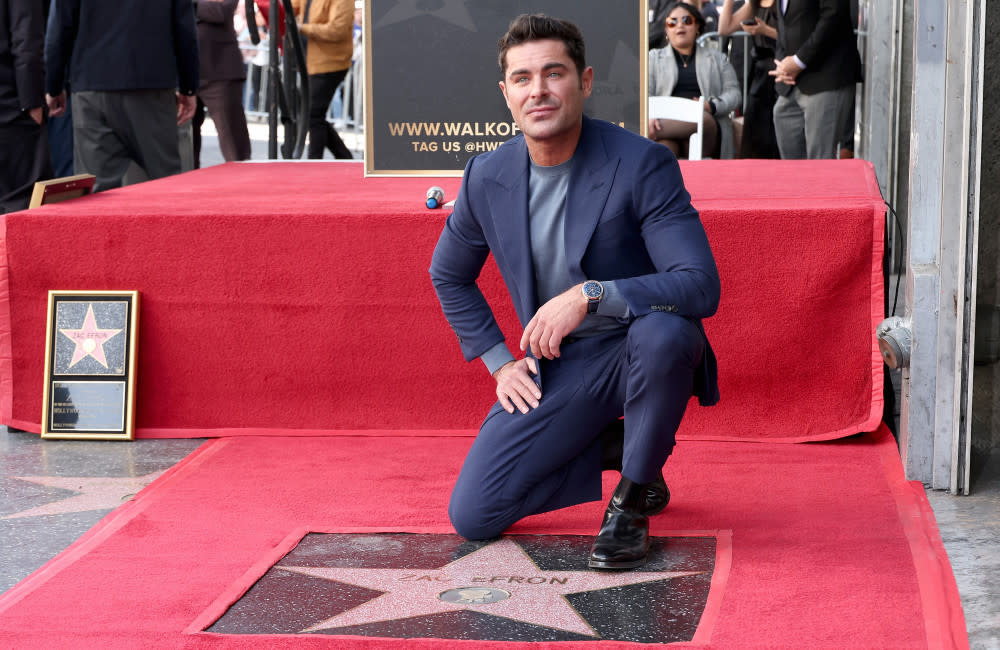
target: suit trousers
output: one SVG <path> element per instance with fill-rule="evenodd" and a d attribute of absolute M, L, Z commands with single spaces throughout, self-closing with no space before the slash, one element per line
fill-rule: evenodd
<path fill-rule="evenodd" d="M 704 352 L 704 338 L 698 327 L 682 317 L 662 311 L 637 318 L 628 328 L 561 344 L 559 358 L 540 361 L 542 397 L 538 406 L 527 413 L 507 413 L 497 402 L 488 414 L 466 458 L 450 499 L 449 515 L 457 533 L 471 540 L 496 537 L 521 518 L 601 498 L 602 430 L 613 420 L 625 416 L 625 439 L 622 475 L 638 483 L 655 481 L 674 446 L 676 432 L 692 394 L 694 375 Z"/>
<path fill-rule="evenodd" d="M 133 160 L 150 180 L 180 173 L 181 167 L 178 138 L 176 94 L 173 89 L 156 90 L 90 91 L 74 92 L 73 102 L 74 169 L 76 173 L 89 173 L 96 176 L 94 192 L 121 186 L 126 172 Z"/>
<path fill-rule="evenodd" d="M 206 108 L 216 128 L 221 152 L 225 161 L 238 161 L 251 159 L 251 145 L 247 123 L 242 101 L 243 80 L 218 80 L 216 81 L 203 81 L 198 91 L 199 104 L 196 111 L 196 123 L 192 122 L 192 128 L 197 130 L 194 134 L 195 145 L 194 158 L 194 168 L 200 168 L 200 150 L 201 146 L 200 127 L 204 120 L 204 112 Z"/>
<path fill-rule="evenodd" d="M 845 122 L 854 102 L 855 85 L 851 84 L 841 88 L 809 94 L 803 93 L 794 85 L 786 95 L 779 95 L 774 106 L 773 117 L 778 146 L 782 159 L 837 159 L 839 151 L 838 144 L 843 136 Z"/>

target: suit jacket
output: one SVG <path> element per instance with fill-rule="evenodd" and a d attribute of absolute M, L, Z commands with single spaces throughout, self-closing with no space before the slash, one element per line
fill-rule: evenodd
<path fill-rule="evenodd" d="M 793 54 L 798 56 L 807 67 L 796 79 L 796 85 L 802 93 L 809 94 L 841 88 L 861 80 L 861 65 L 852 23 L 849 0 L 788 0 L 787 11 L 783 14 L 778 10 L 778 37 L 775 58 L 780 59 Z M 776 86 L 779 94 L 786 95 L 791 91 L 791 87 L 779 82 Z"/>
<path fill-rule="evenodd" d="M 656 311 L 673 312 L 696 323 L 705 335 L 700 320 L 716 312 L 720 293 L 719 276 L 704 229 L 685 189 L 677 162 L 669 149 L 616 126 L 585 117 L 569 183 L 566 210 L 565 245 L 572 282 L 614 280 L 634 318 Z M 492 251 L 523 327 L 540 307 L 535 285 L 528 211 L 529 156 L 523 136 L 514 137 L 496 150 L 473 158 L 467 165 L 459 195 L 434 252 L 430 273 L 446 317 L 457 335 L 465 358 L 471 361 L 505 339 L 475 279 Z M 716 359 L 706 338 L 705 355 L 693 390 L 704 406 L 718 401 Z"/>
<path fill-rule="evenodd" d="M 200 81 L 244 80 L 246 76 L 246 66 L 243 62 L 233 24 L 234 13 L 237 5 L 237 0 L 202 0 L 196 4 L 196 13 L 200 70 Z"/>
<path fill-rule="evenodd" d="M 44 89 L 44 65 L 42 44 L 44 31 L 43 0 L 0 0 L 0 124 L 13 122 L 24 117 L 23 110 L 45 106 Z"/>
<path fill-rule="evenodd" d="M 45 42 L 46 92 L 54 96 L 66 89 L 67 73 L 72 91 L 106 91 L 178 89 L 182 94 L 193 95 L 199 87 L 199 64 L 194 12 L 191 0 L 52 0 Z"/>

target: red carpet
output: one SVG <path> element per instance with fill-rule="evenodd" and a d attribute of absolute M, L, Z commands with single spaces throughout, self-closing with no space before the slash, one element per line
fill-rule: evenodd
<path fill-rule="evenodd" d="M 480 647 L 504 644 L 293 635 L 237 636 L 202 632 L 304 532 L 451 532 L 446 515 L 447 498 L 474 430 L 493 398 L 489 378 L 478 363 L 465 364 L 433 296 L 426 269 L 445 214 L 420 207 L 426 186 L 440 184 L 452 199 L 459 179 L 361 179 L 361 164 L 229 164 L 0 219 L 0 421 L 38 431 L 47 289 L 138 289 L 142 295 L 137 420 L 139 436 L 233 436 L 212 441 L 105 519 L 65 552 L 0 598 L 0 647 L 201 648 L 314 647 Z M 715 249 L 723 281 L 723 307 L 706 325 L 720 360 L 722 403 L 710 409 L 691 408 L 666 472 L 674 496 L 668 511 L 652 520 L 654 536 L 715 536 L 718 551 L 710 594 L 691 646 L 719 648 L 962 648 L 968 645 L 957 590 L 921 485 L 905 482 L 893 439 L 884 431 L 840 440 L 832 439 L 879 427 L 883 367 L 872 335 L 882 313 L 881 265 L 883 210 L 870 165 L 859 161 L 794 162 L 714 161 L 684 165 L 685 178 Z M 524 520 L 511 533 L 594 535 L 604 506 L 596 502 Z M 518 330 L 492 266 L 482 280 L 509 336 Z M 821 441 L 808 444 L 745 444 L 749 441 Z M 599 647 L 642 647 L 602 641 Z"/>
<path fill-rule="evenodd" d="M 137 289 L 141 295 L 136 421 L 138 437 L 265 434 L 328 435 L 364 430 L 366 435 L 470 435 L 494 398 L 491 381 L 479 363 L 465 364 L 433 294 L 426 268 L 447 212 L 426 210 L 421 203 L 427 186 L 439 183 L 453 199 L 459 179 L 389 178 L 363 179 L 361 163 L 266 163 L 224 165 L 0 218 L 0 422 L 38 432 L 41 413 L 46 294 L 49 289 Z M 712 409 L 691 408 L 679 437 L 704 440 L 824 440 L 875 428 L 882 414 L 881 360 L 872 334 L 882 315 L 881 259 L 884 210 L 870 165 L 861 161 L 713 161 L 683 164 L 686 182 L 705 223 L 721 271 L 723 296 L 719 314 L 705 322 L 720 361 L 721 403 Z M 517 341 L 518 328 L 493 266 L 482 277 L 510 340 Z M 435 396 L 442 384 L 451 387 L 446 403 Z"/>
<path fill-rule="evenodd" d="M 267 567 L 292 533 L 374 531 L 450 532 L 445 513 L 447 495 L 469 441 L 462 438 L 388 438 L 340 436 L 295 439 L 243 437 L 212 441 L 105 520 L 57 559 L 0 598 L 0 647 L 203 648 L 288 647 L 486 647 L 492 644 L 312 636 L 239 636 L 199 633 Z M 732 566 L 703 618 L 695 646 L 717 648 L 952 648 L 967 645 L 956 588 L 920 484 L 904 482 L 893 440 L 885 431 L 847 440 L 803 445 L 755 445 L 710 441 L 682 443 L 666 467 L 674 497 L 667 511 L 653 519 L 653 535 L 668 535 L 676 531 L 716 531 L 731 536 Z M 603 507 L 597 502 L 523 521 L 511 533 L 593 534 Z M 630 644 L 600 643 L 599 647 L 640 647 Z M 558 647 L 595 647 L 590 642 Z M 359 459 L 383 459 L 377 463 L 358 463 Z"/>

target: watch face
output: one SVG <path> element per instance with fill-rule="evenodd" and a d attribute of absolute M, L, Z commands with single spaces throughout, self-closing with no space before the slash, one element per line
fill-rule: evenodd
<path fill-rule="evenodd" d="M 603 287 L 599 282 L 593 281 L 586 281 L 583 286 L 583 291 L 586 297 L 591 300 L 596 300 L 600 298 L 603 292 Z"/>

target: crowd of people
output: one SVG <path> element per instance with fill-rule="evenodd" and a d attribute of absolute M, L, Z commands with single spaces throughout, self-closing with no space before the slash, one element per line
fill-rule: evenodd
<path fill-rule="evenodd" d="M 214 122 L 224 160 L 244 160 L 252 156 L 243 91 L 248 80 L 259 97 L 262 60 L 247 61 L 237 36 L 246 33 L 243 0 L 123 0 L 0 0 L 0 143 L 5 153 L 0 163 L 0 212 L 24 208 L 36 181 L 78 173 L 95 174 L 95 191 L 120 186 L 131 166 L 151 179 L 180 172 L 185 158 L 200 167 L 201 127 L 207 113 Z M 702 100 L 702 158 L 828 158 L 849 155 L 853 148 L 854 84 L 860 80 L 860 65 L 851 18 L 851 0 L 721 0 L 649 0 L 649 93 Z M 327 116 L 335 91 L 343 83 L 356 54 L 359 11 L 353 0 L 295 0 L 293 4 L 302 36 L 307 43 L 306 65 L 310 83 L 309 158 L 322 158 L 327 149 L 337 158 L 353 157 Z M 695 124 L 658 118 L 650 121 L 648 135 L 684 158 Z M 722 48 L 699 44 L 700 36 L 714 32 L 722 39 L 736 34 L 749 39 L 747 77 L 743 80 L 742 41 L 734 41 L 729 58 Z M 192 141 L 178 140 L 174 127 L 192 121 Z"/>
<path fill-rule="evenodd" d="M 851 0 L 723 0 L 720 10 L 712 0 L 651 0 L 649 14 L 649 93 L 703 101 L 702 157 L 783 158 L 787 159 L 851 157 L 853 150 L 855 84 L 861 80 L 861 66 L 853 25 Z M 649 137 L 671 148 L 677 156 L 686 157 L 688 139 L 698 125 L 663 118 L 649 120 Z M 733 42 L 731 58 L 723 56 L 724 39 L 736 34 L 749 39 L 747 73 L 743 80 L 743 46 Z M 699 37 L 716 31 L 723 47 L 699 45 Z M 738 115 L 736 130 L 731 116 Z"/>
<path fill-rule="evenodd" d="M 0 0 L 0 183 L 0 213 L 27 208 L 35 182 L 75 174 L 95 175 L 94 191 L 118 187 L 132 178 L 161 178 L 200 164 L 200 130 L 207 111 L 215 126 L 225 161 L 249 160 L 251 147 L 243 97 L 248 68 L 240 50 L 235 23 L 244 10 L 239 0 L 119 0 Z M 325 117 L 333 93 L 352 64 L 357 17 L 354 0 L 306 0 L 294 3 L 301 32 L 309 42 L 307 62 L 315 108 L 311 117 L 309 158 L 321 158 L 326 147 L 339 159 L 352 156 Z M 179 126 L 192 122 L 191 138 L 179 137 Z"/>

